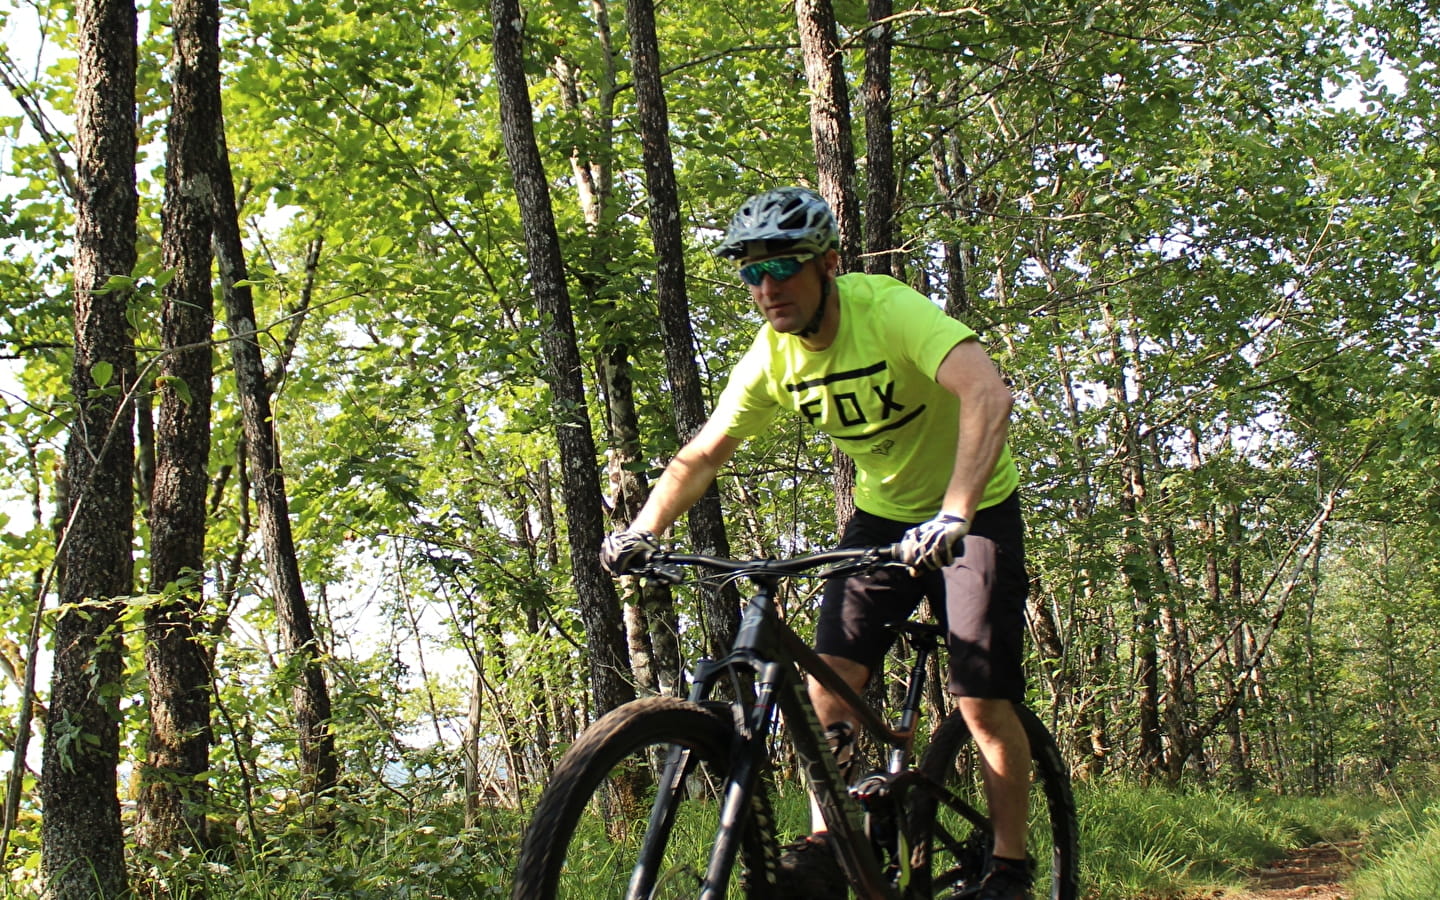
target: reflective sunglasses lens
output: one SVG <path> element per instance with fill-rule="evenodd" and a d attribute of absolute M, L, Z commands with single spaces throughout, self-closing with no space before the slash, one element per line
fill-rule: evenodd
<path fill-rule="evenodd" d="M 799 259 L 792 257 L 778 257 L 750 264 L 741 268 L 740 273 L 743 281 L 752 286 L 759 286 L 766 274 L 778 281 L 783 281 L 792 277 L 799 272 L 802 267 L 802 263 Z"/>

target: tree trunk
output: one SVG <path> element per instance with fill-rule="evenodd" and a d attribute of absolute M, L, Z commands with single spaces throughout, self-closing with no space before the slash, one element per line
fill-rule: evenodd
<path fill-rule="evenodd" d="M 54 662 L 40 786 L 44 812 L 42 823 L 42 864 L 47 896 L 61 900 L 122 896 L 128 892 L 116 770 L 119 759 L 119 690 L 123 645 L 116 623 L 126 597 L 133 591 L 133 411 L 130 394 L 135 378 L 135 355 L 125 314 L 131 291 L 126 287 L 105 289 L 111 276 L 130 277 L 136 261 L 136 12 L 132 0 L 81 0 L 77 5 L 78 68 L 75 95 L 77 191 L 73 272 L 74 352 L 71 386 L 78 408 L 64 457 L 72 505 L 59 549 L 61 609 L 53 630 Z"/>
<path fill-rule="evenodd" d="M 840 238 L 841 271 L 850 272 L 861 270 L 861 227 L 854 181 L 855 165 L 848 94 L 838 40 L 834 12 L 830 0 L 797 0 L 796 13 L 802 52 L 811 97 L 810 120 L 818 171 L 820 191 L 834 211 Z M 842 532 L 855 512 L 853 496 L 855 473 L 853 461 L 832 444 L 833 477 L 837 530 Z"/>
<path fill-rule="evenodd" d="M 685 282 L 682 220 L 668 131 L 668 110 L 660 75 L 660 61 L 652 0 L 627 0 L 626 6 L 646 184 L 650 199 L 649 221 L 656 258 L 657 303 L 676 433 L 682 445 L 699 431 L 706 417 Z M 709 655 L 718 656 L 728 651 L 738 628 L 740 596 L 732 584 L 719 587 L 707 584 L 697 592 Z M 712 485 L 688 513 L 689 536 L 696 552 L 727 556 L 731 553 L 718 487 Z M 658 623 L 651 618 L 652 641 L 673 640 L 674 622 L 668 618 Z M 655 630 L 671 631 L 671 635 L 657 634 Z"/>
<path fill-rule="evenodd" d="M 155 440 L 153 398 L 155 388 L 154 379 L 143 372 L 137 374 L 139 381 L 134 389 L 135 429 L 134 474 L 139 516 L 148 518 L 150 511 L 155 482 Z"/>
<path fill-rule="evenodd" d="M 866 33 L 865 73 L 862 90 L 864 114 L 868 188 L 865 215 L 864 267 L 867 272 L 885 274 L 900 278 L 904 262 L 898 252 L 900 242 L 896 222 L 898 198 L 898 187 L 895 174 L 891 74 L 891 30 L 888 20 L 893 12 L 893 0 L 869 0 L 870 29 Z"/>
<path fill-rule="evenodd" d="M 1078 717 L 1080 743 L 1086 751 L 1080 767 L 1088 777 L 1097 778 L 1103 774 L 1111 752 L 1109 729 L 1109 721 L 1105 704 L 1101 700 L 1093 699 L 1086 706 L 1084 714 Z M 1097 672 L 1104 671 L 1107 662 L 1104 648 L 1097 643 L 1091 650 L 1091 670 Z"/>
<path fill-rule="evenodd" d="M 482 788 L 480 781 L 479 762 L 484 743 L 482 711 L 483 674 L 480 658 L 472 661 L 473 668 L 467 721 L 462 749 L 462 762 L 464 785 L 464 821 L 466 829 L 475 827 L 480 820 L 480 795 Z"/>
<path fill-rule="evenodd" d="M 1138 691 L 1136 713 L 1139 725 L 1139 768 L 1141 776 L 1147 779 L 1165 775 L 1160 710 L 1160 666 L 1154 574 L 1140 520 L 1146 489 L 1142 447 L 1134 401 L 1125 374 L 1129 368 L 1118 323 L 1108 303 L 1104 307 L 1104 319 L 1114 380 L 1109 387 L 1117 399 L 1120 469 L 1122 481 L 1120 494 L 1123 528 L 1121 569 L 1132 595 L 1134 607 L 1134 654 Z"/>
<path fill-rule="evenodd" d="M 842 271 L 860 271 L 862 242 L 858 202 L 854 186 L 855 164 L 848 93 L 837 34 L 835 15 L 830 0 L 796 0 L 796 15 L 805 70 L 811 98 L 810 121 L 818 170 L 820 191 L 834 211 L 840 236 Z"/>
<path fill-rule="evenodd" d="M 44 600 L 51 587 L 54 567 L 34 572 L 28 604 L 30 623 L 23 650 L 7 639 L 0 643 L 0 666 L 14 687 L 19 689 L 17 722 L 14 740 L 9 748 L 11 767 L 5 781 L 3 823 L 0 827 L 0 861 L 8 859 L 12 835 L 16 828 L 22 796 L 25 792 L 25 777 L 34 773 L 28 764 L 32 721 L 44 721 L 45 710 L 37 696 L 35 660 L 39 657 L 42 632 L 46 624 L 43 616 Z M 36 532 L 44 527 L 46 520 L 43 480 L 40 475 L 39 441 L 29 436 L 21 435 L 25 450 L 25 468 L 29 483 L 28 497 Z M 64 495 L 59 489 L 63 484 L 63 477 L 57 485 L 57 509 L 64 509 Z"/>
<path fill-rule="evenodd" d="M 248 277 L 222 120 L 218 119 L 212 146 L 218 157 L 213 179 L 216 252 L 220 271 L 234 369 L 266 569 L 274 599 L 281 640 L 295 679 L 292 691 L 302 774 L 308 782 L 305 786 L 317 803 L 338 781 L 338 762 L 331 722 L 331 704 L 313 624 L 304 592 L 289 518 L 288 499 L 271 404 L 271 390 L 260 353 L 252 292 L 245 281 Z"/>
<path fill-rule="evenodd" d="M 155 476 L 150 506 L 151 554 L 150 592 L 163 598 L 145 611 L 146 663 L 150 689 L 149 732 L 137 820 L 136 842 L 155 852 L 206 845 L 205 777 L 209 767 L 211 660 L 200 615 L 202 610 L 212 383 L 212 354 L 209 341 L 213 324 L 210 179 L 214 168 L 214 124 L 219 115 L 218 4 L 213 0 L 177 0 L 172 9 L 177 65 L 173 83 L 163 216 L 162 261 L 174 275 L 164 288 Z"/>
<path fill-rule="evenodd" d="M 550 196 L 534 134 L 531 105 L 524 73 L 522 15 L 516 0 L 491 0 L 496 79 L 499 90 L 502 132 L 520 209 L 530 273 L 542 329 L 542 348 L 556 416 L 555 428 L 562 466 L 561 487 L 566 514 L 574 585 L 589 644 L 590 681 L 596 715 L 634 698 L 619 602 L 613 582 L 600 568 L 598 559 L 603 523 L 595 447 L 585 401 L 580 360 Z"/>
<path fill-rule="evenodd" d="M 555 739 L 549 707 L 555 694 L 562 693 L 551 685 L 554 679 L 566 677 L 549 666 L 541 668 L 536 681 L 527 685 L 519 693 L 530 713 L 523 715 L 524 741 L 527 747 L 527 765 L 525 771 L 512 774 L 512 781 L 517 787 L 522 784 L 543 784 L 548 779 L 553 763 L 550 748 Z M 512 516 L 530 570 L 538 573 L 542 569 L 540 560 L 550 547 L 550 541 L 543 544 L 534 532 L 532 521 L 539 519 L 543 530 L 553 524 L 549 511 L 549 497 L 548 478 L 541 477 L 542 473 L 525 472 L 523 484 L 512 490 L 507 489 L 507 498 L 512 504 Z M 533 603 L 526 603 L 523 610 L 526 633 L 542 634 L 551 628 Z M 554 562 L 547 559 L 545 567 L 554 569 Z M 532 516 L 531 497 L 535 497 L 535 509 Z M 477 681 L 477 690 L 484 683 Z"/>
<path fill-rule="evenodd" d="M 608 11 L 603 1 L 592 2 L 599 45 L 604 56 L 597 112 L 591 114 L 581 106 L 573 68 L 562 58 L 555 65 L 564 104 L 590 126 L 583 142 L 577 138 L 570 157 L 586 222 L 590 226 L 596 252 L 606 252 L 611 229 L 607 214 L 613 181 L 614 98 L 618 90 Z M 639 467 L 642 455 L 628 328 L 616 324 L 605 324 L 599 367 L 605 399 L 608 442 L 607 459 L 612 504 L 611 515 L 623 525 L 634 519 L 648 495 L 648 482 Z M 643 690 L 674 695 L 681 666 L 677 639 L 678 623 L 670 586 L 653 580 L 629 580 L 625 583 L 631 588 L 623 612 L 634 683 Z M 603 310 L 599 318 L 606 323 L 617 322 L 612 301 L 601 300 L 609 277 L 605 259 L 593 259 L 580 279 L 589 308 Z"/>
<path fill-rule="evenodd" d="M 973 195 L 967 166 L 959 144 L 959 138 L 951 131 L 942 130 L 931 143 L 931 156 L 937 190 L 947 213 L 956 220 L 974 223 L 975 218 L 974 207 L 969 198 Z M 975 249 L 959 240 L 949 240 L 943 244 L 943 262 L 946 285 L 945 294 L 945 308 L 948 315 L 961 318 L 974 307 L 971 273 L 975 262 Z"/>

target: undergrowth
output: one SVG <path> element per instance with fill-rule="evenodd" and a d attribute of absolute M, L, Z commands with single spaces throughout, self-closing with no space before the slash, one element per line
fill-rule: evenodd
<path fill-rule="evenodd" d="M 1367 860 L 1353 881 L 1355 900 L 1432 900 L 1440 896 L 1440 803 L 1403 800 L 1377 819 L 1367 839 Z"/>
<path fill-rule="evenodd" d="M 1361 834 L 1388 805 L 1383 799 L 1354 796 L 1323 798 L 1281 797 L 1265 794 L 1246 796 L 1214 791 L 1174 791 L 1125 783 L 1077 784 L 1076 790 L 1082 833 L 1082 877 L 1092 900 L 1121 900 L 1202 896 L 1223 888 L 1243 885 L 1252 871 L 1290 849 L 1322 840 L 1339 840 Z"/>
<path fill-rule="evenodd" d="M 1082 896 L 1087 900 L 1149 900 L 1205 897 L 1246 884 L 1251 872 L 1289 850 L 1321 840 L 1362 839 L 1365 850 L 1353 883 L 1355 900 L 1433 900 L 1440 895 L 1440 804 L 1416 799 L 1357 794 L 1319 798 L 1237 795 L 1218 791 L 1170 790 L 1109 781 L 1075 786 L 1081 825 Z M 194 854 L 135 861 L 136 887 L 147 881 L 152 896 L 171 898 L 223 897 L 238 900 L 285 900 L 453 898 L 459 900 L 506 897 L 524 820 L 521 811 L 486 809 L 476 827 L 462 828 L 458 809 L 382 811 L 354 805 L 341 816 L 334 833 L 323 838 L 298 825 L 276 828 L 257 851 L 234 847 L 207 857 Z M 804 828 L 807 810 L 803 794 L 789 789 L 776 803 L 782 841 Z M 33 880 L 13 871 L 3 897 L 32 897 Z"/>

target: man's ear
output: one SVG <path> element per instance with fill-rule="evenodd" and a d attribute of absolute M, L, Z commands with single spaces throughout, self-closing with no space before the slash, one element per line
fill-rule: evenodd
<path fill-rule="evenodd" d="M 837 276 L 840 259 L 837 249 L 827 250 L 822 259 L 828 276 L 833 277 Z"/>

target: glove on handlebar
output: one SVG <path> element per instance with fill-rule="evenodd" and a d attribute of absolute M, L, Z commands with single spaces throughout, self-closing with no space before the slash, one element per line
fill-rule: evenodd
<path fill-rule="evenodd" d="M 963 540 L 969 529 L 969 522 L 961 516 L 947 513 L 942 513 L 933 519 L 913 527 L 906 532 L 897 546 L 897 560 L 907 565 L 913 574 L 940 569 L 949 564 L 958 556 L 964 556 Z"/>
<path fill-rule="evenodd" d="M 656 536 L 648 531 L 625 529 L 610 534 L 602 543 L 600 554 L 600 562 L 603 569 L 612 576 L 624 575 L 633 568 L 643 565 L 659 547 Z"/>

